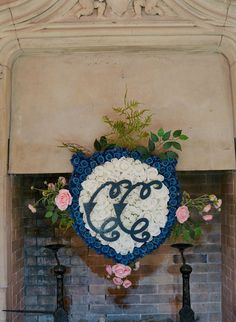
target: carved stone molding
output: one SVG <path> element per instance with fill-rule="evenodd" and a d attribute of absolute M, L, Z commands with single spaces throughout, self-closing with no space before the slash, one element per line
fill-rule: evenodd
<path fill-rule="evenodd" d="M 161 16 L 164 15 L 164 11 L 162 8 L 164 4 L 162 0 L 105 0 L 79 0 L 76 5 L 72 8 L 72 12 L 79 18 L 83 16 L 90 16 L 92 15 L 99 18 L 104 17 L 108 18 L 118 16 L 116 17 L 121 17 L 125 15 L 127 17 L 142 17 L 142 15 L 149 15 L 153 16 L 157 15 Z"/>
<path fill-rule="evenodd" d="M 78 28 L 89 21 L 94 22 L 99 21 L 106 22 L 117 20 L 117 22 L 127 20 L 127 23 L 132 21 L 136 24 L 140 24 L 144 22 L 156 23 L 166 21 L 184 21 L 188 21 L 200 26 L 213 26 L 217 27 L 228 26 L 236 26 L 236 2 L 228 0 L 42 0 L 38 1 L 32 0 L 6 0 L 0 3 L 0 35 L 12 32 L 16 29 L 20 31 L 25 30 L 42 29 L 51 25 L 57 22 L 77 23 Z"/>

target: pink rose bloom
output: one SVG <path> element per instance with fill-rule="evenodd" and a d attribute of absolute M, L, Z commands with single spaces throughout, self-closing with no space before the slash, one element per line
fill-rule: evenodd
<path fill-rule="evenodd" d="M 190 218 L 189 210 L 187 206 L 182 206 L 178 208 L 176 212 L 176 215 L 178 222 L 182 224 L 183 223 L 188 220 L 189 216 Z"/>
<path fill-rule="evenodd" d="M 51 183 L 48 183 L 48 189 L 53 190 L 55 190 L 55 184 Z"/>
<path fill-rule="evenodd" d="M 117 265 L 113 265 L 112 268 L 113 273 L 117 276 L 115 277 L 124 278 L 131 274 L 131 268 L 128 266 L 126 266 L 122 264 L 115 264 Z"/>
<path fill-rule="evenodd" d="M 209 204 L 205 206 L 203 210 L 203 212 L 209 212 L 211 209 L 211 204 Z"/>
<path fill-rule="evenodd" d="M 129 288 L 132 284 L 132 282 L 130 280 L 126 279 L 123 283 L 123 287 L 125 288 Z"/>
<path fill-rule="evenodd" d="M 208 215 L 204 215 L 203 218 L 205 221 L 211 221 L 213 218 L 214 217 L 210 214 L 206 214 Z"/>
<path fill-rule="evenodd" d="M 110 275 L 112 275 L 113 271 L 112 273 L 112 269 L 111 265 L 106 265 L 105 270 L 106 268 L 106 272 Z"/>
<path fill-rule="evenodd" d="M 217 209 L 220 208 L 222 204 L 222 200 L 220 199 L 219 198 L 215 204 L 215 208 Z"/>
<path fill-rule="evenodd" d="M 33 205 L 29 204 L 28 205 L 29 210 L 33 213 L 36 213 L 37 210 L 36 209 Z"/>
<path fill-rule="evenodd" d="M 122 279 L 118 277 L 114 277 L 113 279 L 113 283 L 118 286 L 119 286 L 123 284 L 123 280 Z"/>
<path fill-rule="evenodd" d="M 61 189 L 55 199 L 55 203 L 58 208 L 62 211 L 66 210 L 67 209 L 70 204 L 71 206 L 72 201 L 72 197 L 69 191 L 70 190 L 65 189 Z"/>
<path fill-rule="evenodd" d="M 65 177 L 59 177 L 58 180 L 59 181 L 64 185 L 62 186 L 66 185 L 66 181 Z"/>

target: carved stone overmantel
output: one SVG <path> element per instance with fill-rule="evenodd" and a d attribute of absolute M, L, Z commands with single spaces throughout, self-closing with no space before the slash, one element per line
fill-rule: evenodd
<path fill-rule="evenodd" d="M 234 110 L 236 109 L 236 2 L 228 0 L 81 0 L 2 0 L 0 4 L 0 255 L 2 259 L 0 266 L 0 322 L 6 322 L 6 317 L 2 311 L 6 306 L 6 294 L 8 283 L 7 273 L 8 269 L 7 259 L 9 255 L 8 240 L 8 220 L 7 215 L 10 210 L 7 202 L 9 195 L 8 160 L 8 143 L 10 127 L 10 114 L 11 74 L 13 63 L 19 55 L 34 55 L 38 53 L 55 52 L 59 53 L 112 51 L 150 51 L 195 53 L 204 52 L 223 54 L 227 59 L 231 73 L 232 91 Z"/>

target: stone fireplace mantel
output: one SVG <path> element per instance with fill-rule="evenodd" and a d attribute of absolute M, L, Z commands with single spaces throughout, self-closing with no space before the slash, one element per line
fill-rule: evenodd
<path fill-rule="evenodd" d="M 108 0 L 104 2 L 105 8 L 97 8 L 98 4 L 95 0 L 94 8 L 90 8 L 81 15 L 81 9 L 77 0 L 43 0 L 39 1 L 29 0 L 7 0 L 1 1 L 0 10 L 0 254 L 1 258 L 0 267 L 0 310 L 6 308 L 6 296 L 8 285 L 9 258 L 11 250 L 9 245 L 10 235 L 9 223 L 11 188 L 8 172 L 9 168 L 9 136 L 11 125 L 11 101 L 12 69 L 15 61 L 22 55 L 34 56 L 40 54 L 56 53 L 65 54 L 76 52 L 107 52 L 112 51 L 141 52 L 155 52 L 168 53 L 172 52 L 181 53 L 206 53 L 223 55 L 229 64 L 232 102 L 233 106 L 232 115 L 236 115 L 235 109 L 236 91 L 236 6 L 235 1 L 206 0 L 191 1 L 179 0 L 167 0 L 159 1 L 153 10 L 159 10 L 157 15 L 148 10 L 148 4 L 140 5 L 134 11 L 133 1 L 114 6 L 114 1 Z M 6 322 L 5 314 L 0 312 L 0 322 Z M 228 169 L 234 168 L 234 160 L 231 160 Z M 236 119 L 232 120 L 231 128 L 236 126 Z M 92 1 L 84 1 L 88 4 Z"/>

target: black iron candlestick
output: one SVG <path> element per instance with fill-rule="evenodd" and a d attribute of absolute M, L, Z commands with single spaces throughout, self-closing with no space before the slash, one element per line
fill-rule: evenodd
<path fill-rule="evenodd" d="M 66 272 L 66 267 L 63 265 L 61 265 L 57 254 L 59 250 L 60 249 L 66 245 L 60 244 L 52 244 L 44 247 L 53 251 L 53 252 L 57 262 L 57 265 L 53 268 L 57 281 L 57 307 L 55 312 L 54 313 L 54 321 L 57 322 L 68 322 L 68 314 L 64 306 L 64 276 Z"/>
<path fill-rule="evenodd" d="M 57 307 L 55 311 L 54 312 L 50 311 L 32 310 L 2 310 L 6 312 L 29 314 L 42 314 L 53 315 L 54 317 L 54 322 L 68 322 L 68 314 L 64 306 L 64 275 L 66 272 L 66 267 L 63 265 L 61 265 L 58 256 L 58 250 L 66 246 L 62 244 L 51 244 L 44 247 L 53 251 L 57 263 L 58 264 L 53 267 L 53 270 L 57 280 Z"/>
<path fill-rule="evenodd" d="M 182 260 L 183 264 L 180 268 L 180 271 L 182 275 L 183 281 L 183 292 L 182 307 L 179 313 L 180 318 L 180 322 L 194 322 L 195 320 L 194 316 L 194 312 L 191 307 L 190 288 L 190 275 L 192 271 L 192 267 L 190 265 L 186 264 L 186 260 L 184 256 L 184 250 L 188 248 L 193 246 L 194 245 L 182 243 L 172 244 L 171 246 L 179 250 Z"/>

